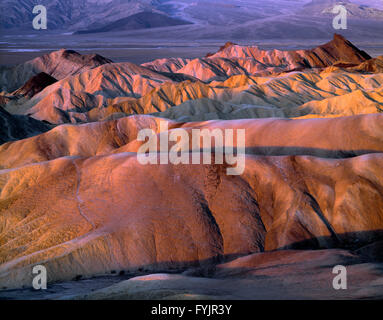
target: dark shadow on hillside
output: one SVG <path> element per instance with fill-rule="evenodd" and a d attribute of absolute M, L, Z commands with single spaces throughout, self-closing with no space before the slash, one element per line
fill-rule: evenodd
<path fill-rule="evenodd" d="M 357 157 L 362 155 L 378 153 L 383 153 L 383 145 L 382 150 L 362 149 L 353 150 L 341 149 L 332 150 L 328 149 L 316 148 L 293 146 L 263 146 L 259 147 L 246 147 L 246 154 L 252 155 L 275 156 L 293 156 L 298 155 L 313 156 L 321 158 L 338 159 L 343 159 Z"/>

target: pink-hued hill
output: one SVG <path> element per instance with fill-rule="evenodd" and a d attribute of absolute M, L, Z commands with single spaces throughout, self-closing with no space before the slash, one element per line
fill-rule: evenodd
<path fill-rule="evenodd" d="M 136 159 L 134 137 L 140 127 L 157 128 L 160 119 L 141 117 L 81 126 L 61 126 L 43 135 L 3 145 L 0 152 L 0 158 L 4 168 L 0 173 L 1 189 L 0 211 L 2 219 L 0 279 L 2 286 L 15 287 L 28 284 L 31 276 L 25 271 L 35 264 L 43 263 L 50 269 L 50 281 L 73 279 L 78 274 L 89 276 L 117 269 L 134 270 L 144 267 L 152 271 L 210 264 L 222 258 L 285 248 L 321 248 L 348 247 L 356 249 L 379 240 L 383 226 L 383 199 L 381 195 L 383 136 L 380 114 L 332 119 L 300 120 L 256 120 L 184 124 L 171 123 L 169 128 L 247 128 L 248 154 L 244 174 L 236 177 L 227 176 L 224 165 L 140 165 Z M 278 158 L 270 155 L 286 155 Z"/>
<path fill-rule="evenodd" d="M 264 298 L 357 299 L 382 297 L 383 185 L 383 80 L 381 57 L 372 58 L 341 36 L 335 35 L 333 41 L 310 50 L 283 51 L 241 46 L 229 42 L 216 53 L 199 59 L 168 58 L 139 65 L 131 63 L 116 63 L 97 55 L 81 55 L 73 51 L 60 50 L 1 72 L 0 119 L 0 281 L 0 289 L 31 287 L 33 265 L 42 264 L 47 268 L 49 283 L 118 273 L 140 276 L 91 292 L 95 288 L 71 293 L 67 297 L 78 299 L 217 299 L 259 299 Z M 223 164 L 140 164 L 137 154 L 145 142 L 137 140 L 141 129 L 151 129 L 159 138 L 185 129 L 187 138 L 183 144 L 190 147 L 193 130 L 245 130 L 244 169 L 237 177 L 226 174 L 233 165 L 225 160 Z M 336 293 L 332 288 L 332 268 L 338 264 L 346 265 L 352 278 L 349 291 Z M 174 145 L 159 146 L 154 154 L 168 153 Z M 15 294 L 23 291 L 0 291 L 0 297 Z M 225 141 L 225 147 L 241 147 L 235 142 Z M 218 156 L 213 140 L 213 159 Z"/>
<path fill-rule="evenodd" d="M 372 59 L 341 36 L 336 35 L 331 42 L 311 50 L 287 51 L 263 51 L 255 47 L 243 47 L 232 44 L 226 45 L 214 55 L 205 58 L 190 60 L 172 58 L 160 60 L 138 66 L 131 63 L 108 63 L 107 59 L 72 54 L 76 64 L 68 66 L 69 60 L 62 58 L 64 50 L 45 56 L 43 61 L 47 60 L 45 70 L 60 81 L 44 87 L 37 85 L 38 79 L 31 80 L 16 92 L 22 92 L 34 82 L 33 98 L 12 99 L 3 106 L 9 113 L 30 116 L 36 119 L 54 124 L 91 122 L 116 118 L 134 114 L 150 114 L 180 121 L 199 121 L 204 120 L 276 117 L 293 118 L 316 116 L 321 117 L 344 116 L 381 112 L 383 106 L 382 89 L 383 79 L 380 70 L 380 58 Z M 50 66 L 58 63 L 61 70 L 49 71 Z M 24 65 L 35 64 L 38 59 Z"/>

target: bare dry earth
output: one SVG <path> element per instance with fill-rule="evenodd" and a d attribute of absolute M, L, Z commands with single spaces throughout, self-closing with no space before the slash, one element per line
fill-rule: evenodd
<path fill-rule="evenodd" d="M 1 189 L 0 207 L 1 217 L 0 277 L 1 287 L 13 288 L 31 284 L 31 267 L 36 264 L 43 264 L 49 269 L 49 281 L 71 280 L 78 275 L 92 276 L 114 270 L 133 271 L 144 268 L 147 272 L 161 270 L 184 270 L 191 267 L 208 267 L 218 262 L 253 253 L 279 249 L 348 248 L 355 250 L 381 240 L 383 227 L 382 164 L 383 135 L 382 128 L 382 114 L 329 119 L 295 120 L 249 120 L 223 122 L 219 121 L 183 124 L 171 122 L 169 128 L 247 128 L 248 152 L 245 171 L 241 176 L 227 176 L 226 165 L 140 165 L 134 152 L 139 144 L 134 140 L 139 127 L 150 127 L 157 131 L 160 119 L 143 116 L 79 126 L 70 125 L 62 126 L 42 135 L 1 146 L 0 158 L 4 168 L 0 173 Z M 249 155 L 257 152 L 264 155 Z"/>
<path fill-rule="evenodd" d="M 128 63 L 114 64 L 93 56 L 85 58 L 74 53 L 76 62 L 66 60 L 69 66 L 57 69 L 67 51 L 46 56 L 52 69 L 39 70 L 59 80 L 28 99 L 4 96 L 7 120 L 13 113 L 60 125 L 49 131 L 30 138 L 5 143 L 0 146 L 0 288 L 18 288 L 31 285 L 33 265 L 45 264 L 50 282 L 69 281 L 79 276 L 91 277 L 115 271 L 136 272 L 187 272 L 182 275 L 160 275 L 130 280 L 92 294 L 68 293 L 71 298 L 253 298 L 378 298 L 382 296 L 381 242 L 383 237 L 383 157 L 382 72 L 381 58 L 372 59 L 339 35 L 331 42 L 314 50 L 286 52 L 268 51 L 228 44 L 215 55 L 195 60 L 168 59 L 141 66 Z M 137 159 L 137 152 L 144 142 L 137 141 L 138 131 L 151 128 L 160 138 L 184 128 L 190 137 L 193 129 L 246 129 L 245 171 L 239 176 L 227 176 L 228 163 L 205 165 L 141 165 Z M 352 290 L 337 296 L 331 287 L 331 270 L 336 263 L 349 266 Z M 237 147 L 236 143 L 226 142 L 226 147 Z M 166 122 L 169 129 L 161 129 L 161 122 Z M 4 76 L 13 77 L 13 69 Z M 157 117 L 143 114 L 156 113 Z M 244 120 L 218 120 L 248 118 Z"/>

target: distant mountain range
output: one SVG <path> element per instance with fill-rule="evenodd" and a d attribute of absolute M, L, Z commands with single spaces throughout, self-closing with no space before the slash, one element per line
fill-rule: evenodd
<path fill-rule="evenodd" d="M 134 30 L 143 29 L 149 29 L 153 28 L 174 26 L 191 24 L 191 23 L 180 19 L 172 18 L 162 14 L 151 12 L 141 12 L 125 18 L 120 19 L 114 22 L 108 24 L 100 28 L 84 30 L 82 30 L 75 33 L 79 34 L 96 33 L 118 31 Z"/>
<path fill-rule="evenodd" d="M 366 5 L 358 4 L 352 2 L 348 0 L 339 1 L 337 0 L 314 0 L 309 3 L 305 5 L 300 13 L 307 14 L 315 16 L 320 16 L 333 15 L 332 11 L 335 5 L 343 5 L 347 9 L 349 17 L 353 18 L 370 19 L 383 19 L 383 11 L 376 8 L 370 7 Z"/>
<path fill-rule="evenodd" d="M 0 17 L 1 27 L 5 29 L 15 29 L 31 28 L 31 24 L 34 16 L 32 12 L 34 6 L 38 4 L 46 6 L 48 14 L 48 29 L 52 29 L 65 30 L 65 29 L 76 30 L 103 25 L 105 23 L 110 23 L 137 13 L 147 10 L 151 10 L 155 8 L 150 0 L 78 0 L 74 1 L 70 0 L 25 0 L 21 1 L 15 0 L 3 0 L 0 5 L 1 12 L 8 12 Z"/>
<path fill-rule="evenodd" d="M 37 2 L 33 0 L 3 0 L 0 5 L 0 10 L 8 14 L 0 16 L 0 24 L 2 29 L 25 29 L 30 28 L 34 16 L 31 11 L 36 4 L 46 5 L 48 12 L 48 30 L 65 30 L 75 32 L 97 32 L 133 30 L 169 26 L 183 25 L 189 23 L 205 26 L 219 26 L 223 28 L 228 25 L 239 27 L 245 24 L 257 21 L 268 23 L 271 17 L 290 16 L 304 14 L 310 16 L 325 16 L 331 13 L 334 4 L 344 4 L 349 10 L 351 17 L 372 19 L 383 19 L 383 11 L 373 6 L 379 6 L 379 3 L 359 0 L 352 1 L 320 0 L 270 0 L 266 2 L 257 0 L 252 1 L 248 0 L 243 1 L 235 0 L 220 1 L 214 0 L 198 0 L 193 2 L 185 0 L 128 0 L 124 1 L 118 0 L 41 0 Z M 290 19 L 291 23 L 296 23 L 295 19 Z"/>

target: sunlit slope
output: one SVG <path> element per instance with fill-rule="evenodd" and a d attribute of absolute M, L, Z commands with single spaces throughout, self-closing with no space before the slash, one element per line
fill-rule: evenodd
<path fill-rule="evenodd" d="M 230 257 L 283 248 L 306 248 L 359 247 L 379 239 L 383 223 L 382 171 L 383 165 L 383 154 L 367 155 L 350 159 L 329 160 L 302 156 L 278 157 L 247 156 L 245 172 L 240 176 L 226 176 L 225 165 L 158 165 L 144 166 L 138 163 L 135 154 L 124 153 L 90 158 L 67 157 L 0 172 L 1 195 L 0 200 L 0 281 L 1 287 L 18 287 L 31 284 L 31 266 L 43 263 L 49 271 L 49 281 L 70 280 L 79 275 L 90 276 L 116 270 L 181 270 L 185 267 L 205 265 L 220 261 L 220 257 Z"/>
<path fill-rule="evenodd" d="M 190 137 L 193 129 L 206 129 L 210 130 L 219 129 L 244 129 L 246 153 L 260 155 L 309 155 L 328 158 L 340 158 L 357 156 L 370 153 L 378 153 L 383 152 L 383 115 L 376 114 L 341 117 L 325 119 L 309 119 L 301 120 L 279 119 L 236 120 L 226 121 L 213 121 L 186 123 L 181 123 L 148 116 L 132 116 L 116 120 L 79 125 L 61 125 L 43 134 L 27 139 L 6 143 L 0 146 L 0 169 L 8 169 L 69 156 L 80 157 L 91 157 L 112 153 L 137 152 L 139 148 L 144 142 L 137 141 L 138 132 L 143 129 L 150 129 L 159 135 L 166 127 L 171 131 L 181 128 L 186 130 Z M 168 143 L 170 148 L 175 143 Z M 161 123 L 166 126 L 161 127 Z M 214 147 L 214 139 L 212 145 Z"/>

